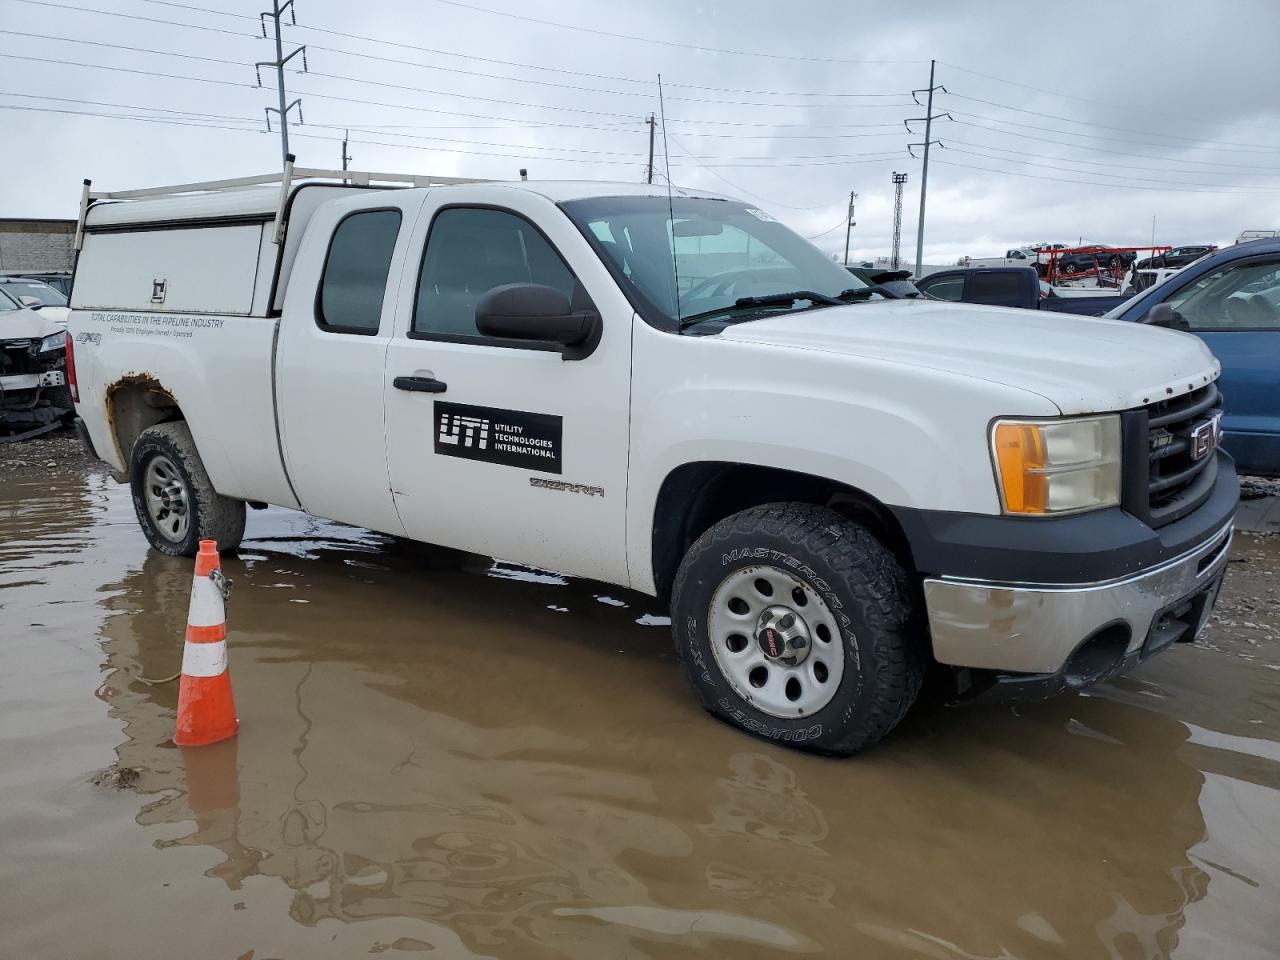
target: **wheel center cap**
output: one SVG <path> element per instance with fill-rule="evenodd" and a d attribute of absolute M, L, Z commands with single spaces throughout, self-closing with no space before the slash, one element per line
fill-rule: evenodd
<path fill-rule="evenodd" d="M 768 660 L 793 665 L 800 663 L 807 657 L 811 646 L 807 624 L 794 610 L 784 605 L 773 605 L 762 612 L 757 623 L 755 638 L 761 651 Z"/>

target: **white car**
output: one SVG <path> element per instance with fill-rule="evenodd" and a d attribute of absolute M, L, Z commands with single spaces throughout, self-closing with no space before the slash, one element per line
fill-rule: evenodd
<path fill-rule="evenodd" d="M 1216 452 L 1219 365 L 1197 338 L 1140 324 L 912 299 L 864 284 L 761 209 L 719 195 L 625 183 L 475 182 L 413 177 L 410 189 L 368 189 L 372 175 L 290 169 L 280 176 L 84 197 L 72 318 L 74 380 L 87 443 L 132 489 L 140 527 L 155 550 L 189 557 L 205 537 L 232 551 L 243 536 L 246 502 L 279 504 L 403 537 L 556 570 L 669 598 L 676 649 L 705 709 L 756 736 L 831 755 L 856 753 L 889 733 L 913 701 L 931 659 L 952 668 L 959 696 L 1074 689 L 1115 674 L 1202 629 L 1221 584 L 1239 490 L 1230 459 Z M 1179 472 L 1150 475 L 1154 450 Z M 460 670 L 481 651 L 448 649 Z M 423 657 L 449 645 L 424 632 Z"/>
<path fill-rule="evenodd" d="M 67 298 L 54 288 L 42 281 L 24 278 L 0 276 L 0 297 L 9 303 L 39 311 L 48 319 L 66 328 L 70 312 Z"/>

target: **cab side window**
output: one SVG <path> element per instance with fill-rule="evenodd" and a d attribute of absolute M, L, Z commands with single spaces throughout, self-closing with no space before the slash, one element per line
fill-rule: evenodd
<path fill-rule="evenodd" d="M 917 285 L 927 297 L 947 301 L 959 301 L 963 295 L 964 277 L 942 278 L 932 283 L 926 279 Z"/>
<path fill-rule="evenodd" d="M 1280 330 L 1280 259 L 1231 264 L 1210 272 L 1172 295 L 1167 301 L 1192 330 L 1204 332 L 1239 330 Z"/>
<path fill-rule="evenodd" d="M 554 248 L 530 222 L 510 212 L 495 209 L 454 207 L 439 211 L 430 228 L 419 280 L 411 334 L 442 337 L 482 338 L 475 325 L 475 307 L 482 296 L 494 287 L 514 283 L 534 283 L 557 288 L 573 301 L 579 286 L 575 277 Z"/>
<path fill-rule="evenodd" d="M 401 215 L 396 209 L 357 212 L 344 218 L 335 229 L 326 259 L 317 299 L 317 323 L 321 329 L 347 334 L 373 335 L 378 332 L 391 261 L 400 227 Z"/>

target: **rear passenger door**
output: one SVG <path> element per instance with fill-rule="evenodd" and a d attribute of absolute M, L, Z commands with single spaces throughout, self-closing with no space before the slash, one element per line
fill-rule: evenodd
<path fill-rule="evenodd" d="M 580 233 L 551 201 L 527 191 L 494 186 L 449 187 L 432 193 L 420 219 L 414 261 L 406 264 L 395 331 L 388 349 L 384 385 L 387 416 L 387 456 L 395 502 L 409 537 L 616 583 L 627 583 L 625 529 L 632 309 Z M 475 324 L 476 303 L 489 289 L 511 283 L 537 283 L 560 289 L 578 307 L 591 302 L 602 317 L 603 333 L 593 352 L 581 359 L 566 359 L 550 344 L 481 336 Z"/>
<path fill-rule="evenodd" d="M 313 215 L 294 264 L 285 301 L 276 356 L 276 398 L 282 449 L 291 483 L 302 508 L 313 514 L 398 535 L 403 532 L 390 492 L 384 441 L 383 376 L 387 348 L 393 332 L 401 275 L 423 195 L 420 191 L 377 191 L 331 201 Z"/>

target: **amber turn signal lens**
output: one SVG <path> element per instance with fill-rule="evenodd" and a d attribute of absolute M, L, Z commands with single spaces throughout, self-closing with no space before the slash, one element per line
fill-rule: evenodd
<path fill-rule="evenodd" d="M 994 442 L 999 475 L 1003 489 L 1003 498 L 1006 511 L 1013 513 L 1045 513 L 1048 503 L 1048 477 L 1042 472 L 1046 465 L 1046 452 L 1043 434 L 1038 424 L 1012 422 L 1001 422 L 995 427 Z"/>

